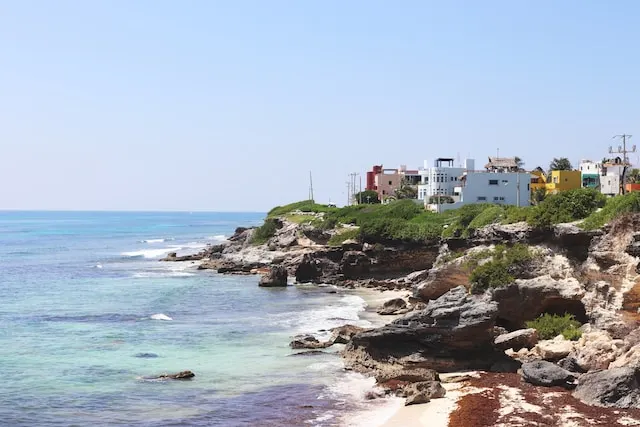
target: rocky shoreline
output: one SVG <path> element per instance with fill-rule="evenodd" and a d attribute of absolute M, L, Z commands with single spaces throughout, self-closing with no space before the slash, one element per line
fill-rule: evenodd
<path fill-rule="evenodd" d="M 322 230 L 278 218 L 277 233 L 262 245 L 252 244 L 254 228 L 239 228 L 227 242 L 209 247 L 196 255 L 180 256 L 172 253 L 162 261 L 190 261 L 199 263 L 199 269 L 211 269 L 224 274 L 261 274 L 260 286 L 286 286 L 289 282 L 330 284 L 346 288 L 366 288 L 410 291 L 410 298 L 389 300 L 378 312 L 382 315 L 395 315 L 393 321 L 383 327 L 365 330 L 348 325 L 335 329 L 330 341 L 320 341 L 312 335 L 296 337 L 290 346 L 295 349 L 319 349 L 338 343 L 346 345 L 342 353 L 347 369 L 372 375 L 386 394 L 405 397 L 407 406 L 445 397 L 440 373 L 474 370 L 501 375 L 518 372 L 522 382 L 538 387 L 563 388 L 584 405 L 619 408 L 640 408 L 640 327 L 638 309 L 640 305 L 640 215 L 629 214 L 596 231 L 583 231 L 574 224 L 561 224 L 548 229 L 536 230 L 525 224 L 492 225 L 479 229 L 466 239 L 457 238 L 419 244 L 388 241 L 383 243 L 346 241 L 339 246 L 327 245 L 335 230 Z M 473 271 L 497 256 L 498 246 L 525 245 L 534 256 L 508 268 L 512 279 L 508 284 L 471 292 L 470 277 Z M 544 314 L 569 314 L 582 325 L 572 341 L 560 335 L 543 339 L 525 323 Z"/>

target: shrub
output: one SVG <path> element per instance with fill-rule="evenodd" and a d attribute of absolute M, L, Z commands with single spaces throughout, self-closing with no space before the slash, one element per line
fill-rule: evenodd
<path fill-rule="evenodd" d="M 274 236 L 277 230 L 281 226 L 277 219 L 271 218 L 267 218 L 264 222 L 262 226 L 256 229 L 252 237 L 251 244 L 263 244 L 267 242 L 270 238 Z"/>
<path fill-rule="evenodd" d="M 482 211 L 474 218 L 470 222 L 467 227 L 468 233 L 488 225 L 500 222 L 501 218 L 503 217 L 505 212 L 505 208 L 499 205 L 495 205 L 487 208 Z"/>
<path fill-rule="evenodd" d="M 502 221 L 503 224 L 511 224 L 519 222 L 527 221 L 528 215 L 532 208 L 530 207 L 525 207 L 507 206 L 504 218 Z"/>
<path fill-rule="evenodd" d="M 360 233 L 360 229 L 354 228 L 353 229 L 349 229 L 333 235 L 328 241 L 328 245 L 333 246 L 339 246 L 346 241 L 352 239 L 358 239 Z"/>
<path fill-rule="evenodd" d="M 537 329 L 540 339 L 551 339 L 561 334 L 568 340 L 577 340 L 582 335 L 578 328 L 582 325 L 577 321 L 576 321 L 573 315 L 566 313 L 561 316 L 554 314 L 553 315 L 546 313 L 534 320 L 525 322 L 527 327 Z"/>
<path fill-rule="evenodd" d="M 590 215 L 597 209 L 605 205 L 606 199 L 600 192 L 589 188 L 581 188 L 562 192 L 546 197 L 541 203 L 530 210 L 528 215 L 527 222 L 531 225 L 538 228 L 543 228 L 548 227 L 554 224 L 571 222 L 586 218 Z"/>
<path fill-rule="evenodd" d="M 471 287 L 471 293 L 481 293 L 490 288 L 502 286 L 512 283 L 515 279 L 509 272 L 507 263 L 503 261 L 495 261 L 495 260 L 486 263 L 475 268 L 470 277 Z"/>
<path fill-rule="evenodd" d="M 589 230 L 600 228 L 622 214 L 632 212 L 640 212 L 640 193 L 636 192 L 626 194 L 607 199 L 605 206 L 599 211 L 592 213 L 582 224 L 582 228 Z"/>
<path fill-rule="evenodd" d="M 447 212 L 449 226 L 442 232 L 442 237 L 446 238 L 459 237 L 468 237 L 469 233 L 468 227 L 472 221 L 484 211 L 491 208 L 496 207 L 496 205 L 488 204 L 471 204 L 467 205 L 463 205 L 461 208 Z"/>
<path fill-rule="evenodd" d="M 322 212 L 330 212 L 338 208 L 330 208 L 326 205 L 318 204 L 311 200 L 305 200 L 303 201 L 297 202 L 282 206 L 278 206 L 272 209 L 268 213 L 267 217 L 274 217 L 281 216 L 294 211 L 309 212 L 313 212 L 317 213 Z"/>

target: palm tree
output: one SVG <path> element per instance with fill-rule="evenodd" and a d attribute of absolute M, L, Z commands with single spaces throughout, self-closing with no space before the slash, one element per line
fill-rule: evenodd
<path fill-rule="evenodd" d="M 517 156 L 516 155 L 514 159 L 516 163 L 518 168 L 520 171 L 524 170 L 523 165 L 524 167 L 525 163 L 523 159 Z"/>
<path fill-rule="evenodd" d="M 571 163 L 568 158 L 562 157 L 560 158 L 554 158 L 552 162 L 550 163 L 549 168 L 550 171 L 557 170 L 573 170 L 573 167 Z"/>
<path fill-rule="evenodd" d="M 399 188 L 395 190 L 394 195 L 397 200 L 403 199 L 417 199 L 418 191 L 416 187 L 411 185 L 404 179 L 401 182 L 401 183 Z"/>

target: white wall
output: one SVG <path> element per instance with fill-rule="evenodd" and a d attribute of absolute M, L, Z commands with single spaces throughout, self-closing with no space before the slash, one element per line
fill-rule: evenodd
<path fill-rule="evenodd" d="M 441 168 L 432 167 L 420 170 L 419 172 L 422 177 L 422 182 L 418 187 L 418 195 L 419 199 L 427 199 L 433 195 L 443 195 L 454 196 L 455 187 L 460 186 L 460 178 L 464 173 L 466 169 L 462 168 L 441 167 Z"/>
<path fill-rule="evenodd" d="M 528 173 L 518 173 L 514 172 L 506 173 L 479 173 L 468 173 L 465 185 L 462 191 L 462 197 L 461 201 L 465 204 L 474 203 L 491 203 L 511 205 L 529 206 L 530 198 L 530 183 L 531 175 Z M 519 178 L 519 190 L 518 187 L 518 176 Z"/>

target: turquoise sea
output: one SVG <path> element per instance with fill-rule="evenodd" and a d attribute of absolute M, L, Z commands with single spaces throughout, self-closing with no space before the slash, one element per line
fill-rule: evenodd
<path fill-rule="evenodd" d="M 208 426 L 373 425 L 366 415 L 377 408 L 361 400 L 365 390 L 371 385 L 369 380 L 343 371 L 337 348 L 324 355 L 300 356 L 287 347 L 293 334 L 313 332 L 348 323 L 368 325 L 361 317 L 366 304 L 360 296 L 342 291 L 330 293 L 330 287 L 297 285 L 281 289 L 258 289 L 256 276 L 226 276 L 207 271 L 197 271 L 193 263 L 164 263 L 157 260 L 168 252 L 189 253 L 223 240 L 238 226 L 261 224 L 264 214 L 249 213 L 0 212 L 0 366 L 4 377 L 0 393 L 0 425 L 13 426 Z M 192 381 L 149 381 L 143 377 L 191 369 L 197 375 Z"/>

